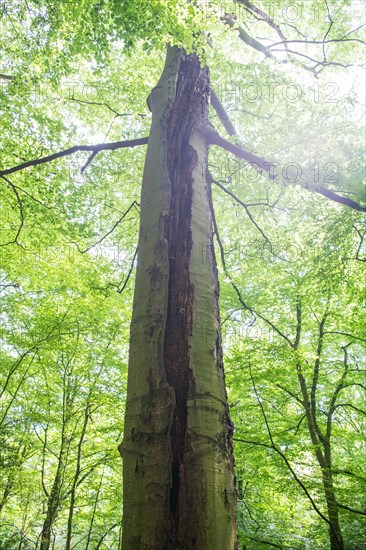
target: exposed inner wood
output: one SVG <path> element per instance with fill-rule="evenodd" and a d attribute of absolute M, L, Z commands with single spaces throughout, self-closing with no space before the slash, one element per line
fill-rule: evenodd
<path fill-rule="evenodd" d="M 167 161 L 171 190 L 171 204 L 166 234 L 169 250 L 169 295 L 165 339 L 164 360 L 166 367 L 167 379 L 175 391 L 175 406 L 171 430 L 172 458 L 172 484 L 170 498 L 171 530 L 174 539 L 179 539 L 179 520 L 184 517 L 184 456 L 190 444 L 187 434 L 187 400 L 195 396 L 195 382 L 190 365 L 189 346 L 189 339 L 192 334 L 194 288 L 190 278 L 189 263 L 192 246 L 192 172 L 198 163 L 198 154 L 189 142 L 194 125 L 207 118 L 207 73 L 201 70 L 195 57 L 189 56 L 181 61 L 176 90 L 176 97 L 167 122 L 167 134 L 168 154 Z"/>
<path fill-rule="evenodd" d="M 187 55 L 177 48 L 168 48 L 167 60 L 162 76 L 150 95 L 149 104 L 153 116 L 145 164 L 141 198 L 141 217 L 133 313 L 132 318 L 124 438 L 120 450 L 123 456 L 124 509 L 123 524 L 123 548 L 141 550 L 233 550 L 237 548 L 235 519 L 236 497 L 234 486 L 231 435 L 223 375 L 218 304 L 218 284 L 213 251 L 207 172 L 208 143 L 202 130 L 207 124 L 209 97 L 209 79 L 207 70 L 201 68 L 196 55 Z"/>

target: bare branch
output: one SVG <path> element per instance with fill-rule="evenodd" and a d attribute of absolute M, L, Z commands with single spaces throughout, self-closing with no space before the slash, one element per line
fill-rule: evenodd
<path fill-rule="evenodd" d="M 297 39 L 291 40 L 287 40 L 271 44 L 268 48 L 269 49 L 279 45 L 284 44 L 296 43 L 310 45 L 312 44 L 317 45 L 330 43 L 349 42 L 358 42 L 364 44 L 365 44 L 365 41 L 358 39 L 347 39 L 341 38 L 339 39 L 334 39 L 322 41 L 310 40 L 301 40 Z"/>
<path fill-rule="evenodd" d="M 243 28 L 239 26 L 235 27 L 235 21 L 228 17 L 222 17 L 221 20 L 227 24 L 233 29 L 238 31 L 240 39 L 245 43 L 251 47 L 262 53 L 267 57 L 273 57 L 273 56 L 269 49 L 254 38 L 249 35 Z"/>
<path fill-rule="evenodd" d="M 366 477 L 361 476 L 350 471 L 351 470 L 337 469 L 333 469 L 332 472 L 335 475 L 347 475 L 351 477 L 353 477 L 360 480 L 364 482 L 366 482 Z"/>
<path fill-rule="evenodd" d="M 364 342 L 366 342 L 366 339 L 362 338 L 360 338 L 352 334 L 340 331 L 324 331 L 324 334 L 332 334 L 343 335 L 353 339 L 358 340 Z"/>
<path fill-rule="evenodd" d="M 48 210 L 56 210 L 61 211 L 59 207 L 53 206 L 49 206 L 44 203 L 36 197 L 32 195 L 26 190 L 18 185 L 12 184 L 12 187 L 23 193 L 29 197 L 32 200 L 36 202 L 42 206 L 44 208 Z M 0 176 L 3 179 L 8 182 L 9 180 L 3 176 Z"/>
<path fill-rule="evenodd" d="M 333 393 L 329 408 L 327 415 L 327 421 L 326 436 L 329 442 L 331 434 L 332 424 L 332 420 L 334 412 L 336 408 L 336 402 L 339 394 L 344 387 L 345 387 L 344 382 L 348 374 L 349 365 L 348 364 L 348 354 L 347 349 L 348 345 L 343 347 L 344 359 L 344 370 L 335 390 Z"/>
<path fill-rule="evenodd" d="M 225 129 L 230 136 L 237 135 L 237 133 L 229 117 L 220 100 L 212 88 L 211 90 L 211 103 Z"/>
<path fill-rule="evenodd" d="M 342 40 L 351 34 L 354 34 L 352 33 L 356 32 L 362 28 L 364 28 L 366 25 L 366 23 L 365 23 L 361 25 L 355 29 L 352 30 L 345 34 L 341 39 Z"/>
<path fill-rule="evenodd" d="M 366 411 L 361 409 L 350 403 L 340 403 L 336 405 L 335 408 L 342 407 L 349 407 L 363 415 L 366 416 Z"/>
<path fill-rule="evenodd" d="M 227 150 L 232 153 L 239 158 L 243 159 L 247 162 L 257 167 L 260 171 L 263 170 L 269 173 L 270 179 L 274 179 L 273 171 L 271 169 L 275 166 L 272 162 L 268 162 L 254 154 L 249 152 L 245 150 L 240 146 L 229 141 L 221 137 L 212 125 L 206 125 L 201 129 L 206 138 L 209 145 L 217 145 Z"/>
<path fill-rule="evenodd" d="M 241 442 L 247 444 L 259 446 L 274 450 L 284 461 L 291 474 L 309 500 L 313 508 L 324 521 L 328 524 L 331 529 L 334 529 L 331 523 L 325 515 L 320 511 L 311 495 L 304 484 L 293 469 L 286 456 L 278 447 L 267 444 L 257 442 L 233 437 L 233 441 Z"/>
<path fill-rule="evenodd" d="M 253 316 L 257 316 L 263 320 L 267 324 L 289 344 L 292 349 L 294 349 L 294 344 L 289 337 L 284 334 L 277 326 L 257 311 L 252 308 L 246 304 L 242 296 L 240 291 L 229 273 L 226 265 L 224 249 L 219 233 L 213 210 L 211 206 L 214 228 L 214 232 L 219 247 L 221 259 L 224 271 L 229 280 L 231 285 L 236 293 L 240 303 L 243 307 L 243 309 L 249 311 Z"/>
<path fill-rule="evenodd" d="M 283 42 L 286 39 L 279 26 L 270 16 L 261 9 L 255 6 L 248 1 L 250 0 L 236 0 L 237 3 L 242 4 L 252 13 L 257 15 L 262 18 L 262 20 L 266 22 L 270 27 L 274 29 Z"/>
<path fill-rule="evenodd" d="M 255 532 L 259 532 L 258 531 L 260 528 L 261 527 L 259 523 L 256 519 L 252 514 L 250 509 L 243 497 L 242 499 L 239 500 L 239 502 L 243 503 L 248 512 L 248 514 L 251 520 L 255 523 L 257 527 L 256 526 Z M 246 484 L 246 487 L 244 491 L 244 493 L 248 485 L 248 481 Z"/>
<path fill-rule="evenodd" d="M 315 66 L 310 70 L 314 71 L 320 66 L 338 66 L 342 68 L 347 68 L 357 66 L 362 66 L 364 65 L 349 64 L 345 64 L 326 60 L 320 61 L 300 52 L 293 50 L 285 49 L 286 52 L 297 56 L 305 58 L 309 60 L 314 63 L 315 63 Z M 285 50 L 282 49 L 275 49 L 272 51 L 282 52 Z"/>
<path fill-rule="evenodd" d="M 125 289 L 132 274 L 134 267 L 135 262 L 138 252 L 137 246 L 136 248 L 130 265 L 130 267 L 128 272 L 122 284 L 122 280 L 119 284 L 112 283 L 108 283 L 108 284 L 105 288 L 95 287 L 99 290 L 101 290 L 105 291 L 112 287 L 117 289 L 117 293 L 121 294 Z"/>
<path fill-rule="evenodd" d="M 334 192 L 321 186 L 317 186 L 310 189 L 311 190 L 322 195 L 333 201 L 350 207 L 355 210 L 362 212 L 366 212 L 366 207 L 362 206 L 358 203 L 346 197 L 341 196 Z"/>
<path fill-rule="evenodd" d="M 318 384 L 319 375 L 320 369 L 321 355 L 323 347 L 324 329 L 325 324 L 328 314 L 327 310 L 323 316 L 319 325 L 319 332 L 317 345 L 316 358 L 314 364 L 312 385 L 311 388 L 311 395 L 310 402 L 313 420 L 316 422 L 316 395 Z"/>
<path fill-rule="evenodd" d="M 265 116 L 255 113 L 246 109 L 242 109 L 236 108 L 235 109 L 231 109 L 232 111 L 246 113 L 251 116 L 264 120 L 269 120 L 272 118 L 273 114 L 273 113 L 270 114 Z"/>
<path fill-rule="evenodd" d="M 42 158 L 31 160 L 11 168 L 0 171 L 0 177 L 34 166 L 47 163 L 52 161 L 72 154 L 79 151 L 90 151 L 96 154 L 101 151 L 110 150 L 117 150 L 123 148 L 131 148 L 142 145 L 146 145 L 148 142 L 148 137 L 144 137 L 133 140 L 128 140 L 92 145 L 78 145 Z"/>
<path fill-rule="evenodd" d="M 282 390 L 287 393 L 292 397 L 299 403 L 304 407 L 304 402 L 294 393 L 281 385 L 277 383 L 276 386 Z"/>
<path fill-rule="evenodd" d="M 131 263 L 129 271 L 121 288 L 116 291 L 121 294 L 126 287 L 127 285 L 133 270 L 136 257 L 137 257 L 138 252 L 138 248 L 136 247 Z"/>
<path fill-rule="evenodd" d="M 281 550 L 283 550 L 284 547 L 279 545 L 275 543 L 270 542 L 265 540 L 250 536 L 246 534 L 245 536 L 249 539 L 262 544 L 268 545 L 272 547 L 277 548 Z"/>
<path fill-rule="evenodd" d="M 211 177 L 211 182 L 218 186 L 221 189 L 227 194 L 230 196 L 239 204 L 244 208 L 250 220 L 263 237 L 264 238 L 266 242 L 268 242 L 270 248 L 270 252 L 272 252 L 272 245 L 269 239 L 254 219 L 249 210 L 248 206 L 243 202 L 233 193 L 225 187 L 222 184 L 215 180 Z"/>
<path fill-rule="evenodd" d="M 343 505 L 337 502 L 337 506 L 343 509 L 350 511 L 350 512 L 366 516 L 366 511 L 360 510 L 355 509 L 345 505 Z"/>
<path fill-rule="evenodd" d="M 139 206 L 139 205 L 136 200 L 132 202 L 132 203 L 128 208 L 127 210 L 117 222 L 115 222 L 110 230 L 102 237 L 97 241 L 84 250 L 80 250 L 78 244 L 73 241 L 69 241 L 73 244 L 75 244 L 78 250 L 81 254 L 84 254 L 105 240 L 114 230 L 123 220 L 133 207 L 135 207 Z"/>
<path fill-rule="evenodd" d="M 298 348 L 300 344 L 302 327 L 302 311 L 301 302 L 299 298 L 296 304 L 296 317 L 297 321 L 296 326 L 296 334 L 294 346 L 295 349 L 299 349 Z"/>
<path fill-rule="evenodd" d="M 275 446 L 272 434 L 266 414 L 261 400 L 258 393 L 252 371 L 250 363 L 249 362 L 248 368 L 249 366 L 249 371 L 253 389 L 259 406 L 261 410 L 262 414 L 266 427 L 268 433 L 272 448 L 275 448 Z"/>
<path fill-rule="evenodd" d="M 323 41 L 323 46 L 324 60 L 325 58 L 324 41 L 325 41 L 327 37 L 330 32 L 333 25 L 333 20 L 330 13 L 329 6 L 327 0 L 324 0 L 327 10 L 328 18 L 330 23 L 328 28 L 324 36 Z"/>
<path fill-rule="evenodd" d="M 366 229 L 363 234 L 360 231 L 357 227 L 357 226 L 354 225 L 353 227 L 356 231 L 360 238 L 360 240 L 359 245 L 357 250 L 355 259 L 358 260 L 362 262 L 366 262 L 366 258 L 360 258 L 359 254 L 362 248 L 364 241 L 364 240 L 366 233 Z"/>
<path fill-rule="evenodd" d="M 105 102 L 101 102 L 82 100 L 77 98 L 71 97 L 68 98 L 68 100 L 76 102 L 81 104 L 92 105 L 100 106 L 104 106 L 118 117 L 137 116 L 141 118 L 144 118 L 149 115 L 142 113 L 136 113 L 138 114 L 130 113 L 120 113 L 118 112 L 107 103 Z"/>
<path fill-rule="evenodd" d="M 90 156 L 88 158 L 86 162 L 82 168 L 81 167 L 80 173 L 83 174 L 84 172 L 92 162 L 97 154 L 97 152 L 92 152 Z"/>

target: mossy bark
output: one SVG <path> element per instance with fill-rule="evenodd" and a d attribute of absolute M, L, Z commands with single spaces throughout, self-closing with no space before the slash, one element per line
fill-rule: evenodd
<path fill-rule="evenodd" d="M 124 504 L 122 549 L 181 550 L 233 550 L 237 548 L 236 527 L 236 495 L 234 481 L 230 422 L 227 405 L 221 350 L 217 273 L 213 250 L 210 208 L 210 190 L 206 180 L 208 150 L 203 130 L 207 123 L 209 95 L 209 77 L 207 69 L 201 68 L 198 58 L 174 47 L 169 49 L 163 74 L 149 97 L 149 106 L 152 111 L 152 123 L 143 178 L 138 259 L 131 336 L 124 438 L 120 448 L 123 459 Z"/>

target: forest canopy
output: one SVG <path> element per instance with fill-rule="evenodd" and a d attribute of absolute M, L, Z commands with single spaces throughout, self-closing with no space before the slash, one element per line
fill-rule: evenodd
<path fill-rule="evenodd" d="M 163 70 L 167 44 L 198 58 L 210 75 L 210 145 L 207 176 L 212 190 L 212 229 L 216 250 L 203 243 L 201 263 L 217 258 L 220 289 L 220 312 L 224 367 L 234 449 L 239 548 L 253 550 L 271 547 L 298 550 L 330 548 L 329 531 L 342 540 L 342 548 L 361 550 L 366 538 L 365 262 L 366 258 L 364 139 L 365 6 L 360 0 L 260 0 L 214 1 L 154 0 L 116 1 L 0 0 L 1 254 L 0 279 L 1 312 L 0 427 L 0 549 L 120 549 L 123 520 L 121 458 L 117 448 L 123 436 L 129 346 L 135 336 L 131 327 L 144 163 L 152 116 L 147 101 Z M 211 326 L 207 320 L 199 327 L 202 342 L 209 338 Z M 41 533 L 51 533 L 47 546 Z"/>

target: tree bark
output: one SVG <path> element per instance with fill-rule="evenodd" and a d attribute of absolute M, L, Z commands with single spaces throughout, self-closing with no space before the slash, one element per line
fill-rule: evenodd
<path fill-rule="evenodd" d="M 210 209 L 210 190 L 206 179 L 208 147 L 202 130 L 207 124 L 209 96 L 209 74 L 195 55 L 186 55 L 181 49 L 169 47 L 164 72 L 147 100 L 153 115 L 143 178 L 138 260 L 132 321 L 124 437 L 120 450 L 123 457 L 124 507 L 122 549 L 181 550 L 232 550 L 237 548 L 236 525 L 236 505 L 231 438 L 232 428 L 228 412 L 223 370 L 218 303 L 218 280 L 213 248 Z"/>
<path fill-rule="evenodd" d="M 40 550 L 49 550 L 50 546 L 51 546 L 52 530 L 53 525 L 56 519 L 60 503 L 61 497 L 62 482 L 65 466 L 64 457 L 65 459 L 65 445 L 66 441 L 62 439 L 56 474 L 53 483 L 51 491 L 48 499 L 46 515 L 42 528 L 41 537 Z"/>
<path fill-rule="evenodd" d="M 71 488 L 70 500 L 68 517 L 67 528 L 66 545 L 65 550 L 71 550 L 72 530 L 76 499 L 76 491 L 78 484 L 80 476 L 81 470 L 82 448 L 86 433 L 88 422 L 90 418 L 90 402 L 91 392 L 87 401 L 86 406 L 84 413 L 84 420 L 82 429 L 79 440 L 77 453 L 76 464 L 76 468 Z"/>
<path fill-rule="evenodd" d="M 330 439 L 330 433 L 326 436 L 323 435 L 316 420 L 316 402 L 315 398 L 317 379 L 317 373 L 314 379 L 312 391 L 313 396 L 310 402 L 308 388 L 304 377 L 301 371 L 301 366 L 298 362 L 297 367 L 298 379 L 303 398 L 303 401 L 308 428 L 317 461 L 321 470 L 324 493 L 327 507 L 329 524 L 329 538 L 331 550 L 344 550 L 344 545 L 341 528 L 339 520 L 339 513 L 332 476 L 332 465 Z M 322 351 L 318 349 L 319 356 Z"/>

